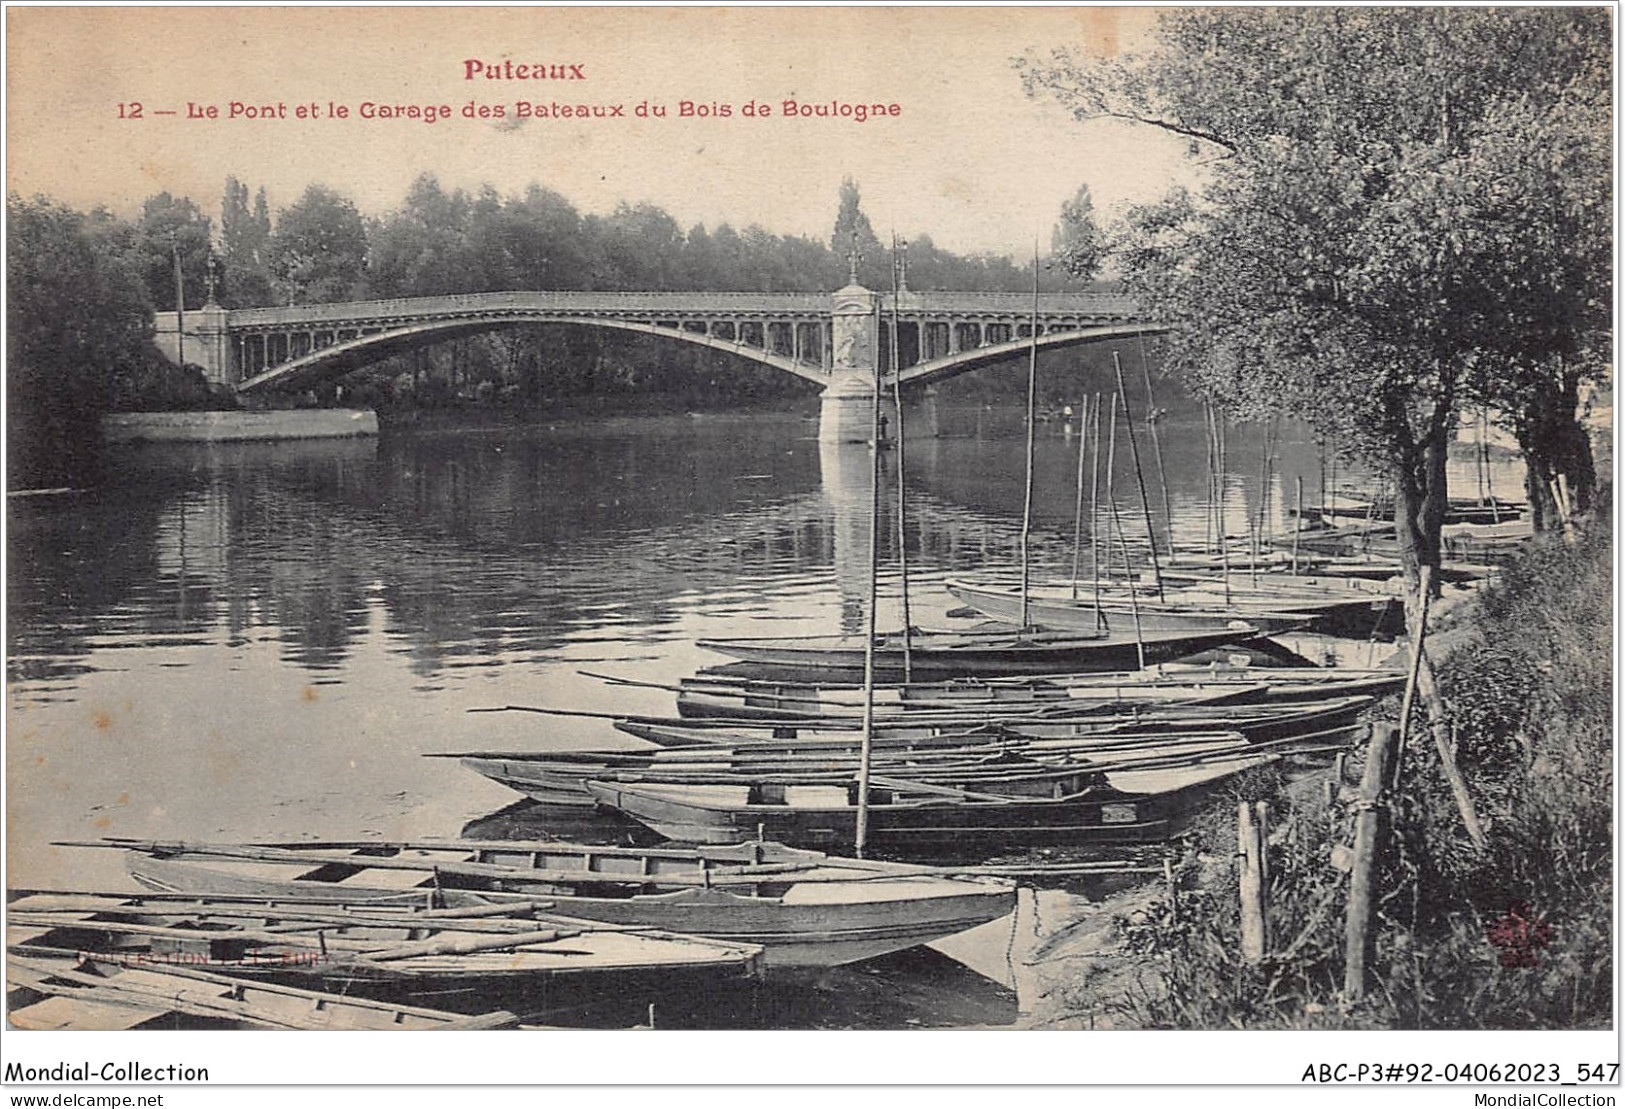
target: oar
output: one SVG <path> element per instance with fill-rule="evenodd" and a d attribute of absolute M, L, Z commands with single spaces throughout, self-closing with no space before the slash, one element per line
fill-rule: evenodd
<path fill-rule="evenodd" d="M 673 886 L 701 886 L 733 881 L 749 882 L 765 875 L 779 876 L 825 864 L 823 860 L 733 865 L 704 870 L 697 864 L 692 872 L 642 874 L 581 870 L 546 870 L 507 865 L 460 862 L 454 863 L 273 848 L 251 845 L 203 844 L 154 844 L 145 848 L 147 852 L 315 865 L 336 863 L 364 869 L 394 869 L 458 876 L 565 884 L 588 882 Z M 108 846 L 94 843 L 75 843 L 71 846 Z"/>
<path fill-rule="evenodd" d="M 390 1016 L 411 1015 L 449 1027 L 511 1027 L 519 1019 L 505 1010 L 468 1019 L 418 1007 L 386 1005 L 322 992 L 288 987 L 271 988 L 271 983 L 249 982 L 223 975 L 212 975 L 174 964 L 144 963 L 137 968 L 145 975 L 163 976 L 157 982 L 122 973 L 110 976 L 96 975 L 51 963 L 70 960 L 76 964 L 87 954 L 95 962 L 97 955 L 62 949 L 14 947 L 8 950 L 7 977 L 39 993 L 75 1000 L 85 1000 L 227 1020 L 261 1028 L 310 1030 L 331 1027 L 317 1019 L 337 1006 L 375 1011 Z M 294 998 L 301 1004 L 276 1013 L 233 996 L 246 987 L 254 992 Z M 206 996 L 197 989 L 187 992 L 162 978 L 193 980 L 221 991 L 218 996 Z M 118 954 L 108 954 L 101 959 L 112 966 L 121 966 Z M 74 991 L 62 987 L 62 981 L 88 988 Z"/>
<path fill-rule="evenodd" d="M 522 933 L 493 936 L 474 936 L 467 938 L 435 937 L 386 947 L 364 949 L 363 956 L 369 961 L 383 963 L 428 956 L 473 954 L 555 942 L 581 935 L 579 930 L 545 929 Z"/>
<path fill-rule="evenodd" d="M 1014 803 L 1014 798 L 964 789 L 939 786 L 919 781 L 896 779 L 871 775 L 870 782 L 895 790 L 904 790 L 942 796 L 956 799 L 1005 804 Z"/>

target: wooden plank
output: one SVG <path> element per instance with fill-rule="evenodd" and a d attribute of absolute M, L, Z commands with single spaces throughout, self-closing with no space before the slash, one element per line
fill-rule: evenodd
<path fill-rule="evenodd" d="M 1343 993 L 1345 1001 L 1352 1003 L 1360 1000 L 1364 995 L 1368 950 L 1368 936 L 1373 906 L 1376 858 L 1381 827 L 1379 808 L 1384 787 L 1389 777 L 1389 759 L 1396 757 L 1398 728 L 1384 722 L 1373 727 L 1361 783 L 1356 820 L 1355 841 L 1345 924 L 1345 969 Z"/>
<path fill-rule="evenodd" d="M 239 979 L 186 966 L 166 965 L 126 968 L 113 963 L 99 964 L 110 977 L 74 969 L 72 953 L 58 953 L 54 959 L 11 952 L 7 972 L 38 991 L 74 990 L 62 995 L 73 1001 L 90 995 L 123 1008 L 138 1009 L 150 1004 L 158 1007 L 156 1015 L 179 1012 L 263 1028 L 286 1029 L 362 1029 L 511 1027 L 519 1018 L 502 1010 L 469 1018 L 414 1006 L 344 996 L 282 984 Z"/>
<path fill-rule="evenodd" d="M 151 1020 L 165 1016 L 170 1010 L 163 1008 L 144 1008 L 124 1003 L 98 1000 L 93 997 L 72 997 L 53 995 L 37 1003 L 8 1012 L 8 1021 L 17 1028 L 36 1031 L 76 1030 L 121 1031 L 137 1027 Z"/>

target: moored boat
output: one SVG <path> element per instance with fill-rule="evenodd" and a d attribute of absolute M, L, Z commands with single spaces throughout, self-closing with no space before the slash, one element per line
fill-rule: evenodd
<path fill-rule="evenodd" d="M 1120 583 L 1106 587 L 1098 607 L 1090 590 L 1076 596 L 1069 586 L 1042 586 L 1029 589 L 1026 607 L 1030 624 L 1059 630 L 1078 630 L 1104 627 L 1156 629 L 1192 619 L 1233 620 L 1258 626 L 1266 635 L 1291 630 L 1342 630 L 1364 635 L 1402 613 L 1402 607 L 1390 592 L 1349 582 L 1278 574 L 1234 575 L 1230 580 L 1184 572 L 1163 574 L 1160 594 L 1152 583 L 1140 587 L 1140 597 L 1130 604 Z M 945 586 L 955 598 L 995 620 L 1018 621 L 1023 607 L 1020 589 L 1007 583 L 949 580 Z"/>
<path fill-rule="evenodd" d="M 425 900 L 344 904 L 335 901 L 233 897 L 214 892 L 184 897 L 82 897 L 62 893 L 14 900 L 7 908 L 8 951 L 42 955 L 81 951 L 101 960 L 201 966 L 231 978 L 276 983 L 452 1011 L 480 1013 L 517 1004 L 536 1010 L 582 1005 L 599 996 L 633 996 L 760 974 L 762 951 L 758 946 L 641 928 L 621 928 L 549 914 L 536 898 L 449 909 L 427 909 Z"/>
<path fill-rule="evenodd" d="M 1014 629 L 996 632 L 915 632 L 909 639 L 910 675 L 922 678 L 1057 673 L 1092 669 L 1115 670 L 1172 660 L 1220 645 L 1256 638 L 1261 634 L 1255 625 L 1239 624 L 1220 630 L 1155 632 L 1047 633 Z M 697 646 L 761 665 L 808 668 L 856 674 L 863 673 L 867 645 L 863 636 L 816 636 L 699 640 Z M 892 681 L 904 678 L 904 636 L 901 632 L 876 635 L 874 647 L 875 681 Z"/>
<path fill-rule="evenodd" d="M 14 998 L 6 1017 L 14 1027 L 33 1030 L 110 1031 L 141 1028 L 352 1030 L 474 1030 L 515 1027 L 522 1018 L 502 1009 L 471 1016 L 411 1005 L 383 1002 L 331 992 L 232 977 L 189 964 L 122 954 L 99 955 L 84 950 L 54 952 L 37 945 L 15 947 L 6 957 L 6 983 Z M 78 895 L 77 905 L 89 909 L 106 900 Z"/>
<path fill-rule="evenodd" d="M 990 850 L 1007 845 L 1124 844 L 1160 841 L 1175 833 L 1216 783 L 1274 760 L 1270 754 L 1250 752 L 1162 767 L 1077 775 L 1076 779 L 1024 780 L 1016 783 L 986 782 L 962 786 L 909 781 L 873 774 L 866 806 L 868 842 L 897 850 Z M 756 827 L 779 841 L 817 846 L 855 842 L 858 801 L 856 785 L 779 788 L 765 785 L 591 782 L 587 784 L 594 796 L 671 839 L 700 843 L 730 842 Z M 1034 785 L 1050 789 L 1047 795 L 1035 795 Z"/>
<path fill-rule="evenodd" d="M 1205 668 L 1094 675 L 1067 675 L 1029 681 L 897 684 L 877 688 L 873 715 L 891 729 L 925 735 L 957 722 L 993 723 L 1016 716 L 1068 717 L 1072 715 L 1151 711 L 1164 706 L 1170 708 L 1302 702 L 1338 696 L 1378 695 L 1402 688 L 1405 674 L 1392 669 L 1341 670 L 1306 668 Z M 687 683 L 677 695 L 678 713 L 693 726 L 710 729 L 736 722 L 760 722 L 793 734 L 799 724 L 820 723 L 826 727 L 860 718 L 864 708 L 853 686 L 746 681 Z M 617 727 L 636 734 L 635 725 L 659 726 L 664 722 L 651 718 L 618 722 Z M 693 735 L 691 742 L 715 742 Z"/>
<path fill-rule="evenodd" d="M 766 744 L 787 749 L 782 755 L 770 750 L 755 758 L 738 759 L 725 752 L 713 758 L 648 759 L 637 764 L 611 757 L 596 766 L 589 760 L 558 761 L 547 753 L 493 753 L 460 759 L 466 767 L 548 805 L 597 805 L 585 784 L 591 780 L 622 782 L 654 781 L 715 784 L 761 782 L 795 786 L 843 784 L 856 778 L 862 738 L 850 732 Z M 903 774 L 920 781 L 949 781 L 1025 768 L 1037 773 L 1054 763 L 1093 769 L 1248 748 L 1250 742 L 1238 731 L 1177 732 L 1132 730 L 1130 734 L 1023 735 L 1002 726 L 980 734 L 946 735 L 935 740 L 889 745 L 882 736 L 871 744 L 871 767 L 888 774 Z M 684 747 L 656 753 L 694 755 L 696 748 Z"/>
<path fill-rule="evenodd" d="M 194 844 L 112 840 L 100 845 L 126 848 L 131 875 L 147 888 L 309 899 L 362 904 L 409 900 L 467 909 L 535 898 L 551 912 L 616 928 L 648 929 L 761 948 L 765 966 L 831 966 L 884 954 L 947 936 L 1007 914 L 1014 906 L 1014 889 L 1006 884 L 964 880 L 892 864 L 838 858 L 764 842 L 735 843 L 731 846 L 626 848 L 539 841 L 431 841 L 416 843 L 335 843 L 264 845 Z"/>
<path fill-rule="evenodd" d="M 1025 605 L 1020 586 L 1003 583 L 949 580 L 945 587 L 955 598 L 991 619 L 1021 625 L 1024 610 L 1027 625 L 1063 632 L 1094 632 L 1099 630 L 1150 633 L 1255 628 L 1260 636 L 1304 628 L 1309 622 L 1308 616 L 1260 603 L 1245 605 L 1227 601 L 1222 597 L 1165 589 L 1160 596 L 1154 586 L 1137 587 L 1134 599 L 1117 583 L 1105 588 L 1098 605 L 1092 593 L 1076 596 L 1068 585 L 1034 586 L 1026 591 Z"/>

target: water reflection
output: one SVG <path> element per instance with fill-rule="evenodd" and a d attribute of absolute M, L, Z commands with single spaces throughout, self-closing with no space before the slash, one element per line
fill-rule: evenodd
<path fill-rule="evenodd" d="M 821 448 L 814 422 L 791 415 L 577 421 L 550 426 L 395 434 L 380 440 L 130 450 L 109 488 L 9 504 L 8 858 L 15 883 L 128 888 L 116 855 L 47 847 L 48 841 L 116 835 L 202 839 L 448 836 L 512 803 L 512 793 L 427 752 L 557 745 L 602 746 L 635 744 L 598 718 L 468 713 L 468 708 L 544 704 L 591 713 L 670 713 L 669 692 L 609 686 L 581 671 L 607 671 L 660 685 L 722 660 L 693 646 L 701 637 L 861 630 L 867 589 L 871 457 L 866 450 Z M 985 434 L 909 444 L 907 530 L 915 623 L 942 627 L 954 603 L 939 582 L 951 573 L 1011 565 L 1019 554 L 1023 453 L 1018 412 L 976 412 Z M 1041 576 L 1070 572 L 1079 439 L 1052 428 L 1037 439 L 1033 553 Z M 1152 528 L 1198 544 L 1208 524 L 1206 457 L 1199 416 L 1174 408 L 1163 436 L 1171 509 L 1151 482 Z M 885 457 L 879 535 L 881 627 L 900 622 L 894 456 Z M 1318 454 L 1305 437 L 1283 434 L 1265 521 L 1280 530 L 1295 477 L 1316 488 Z M 1226 516 L 1239 534 L 1260 504 L 1262 448 L 1234 434 Z M 1145 543 L 1133 474 L 1120 466 L 1113 484 L 1131 545 Z M 1511 464 L 1495 469 L 1495 491 L 1517 496 Z"/>

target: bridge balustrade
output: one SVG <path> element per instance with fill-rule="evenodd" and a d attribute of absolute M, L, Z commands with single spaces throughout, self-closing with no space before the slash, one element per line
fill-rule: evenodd
<path fill-rule="evenodd" d="M 500 292 L 227 310 L 213 305 L 186 313 L 185 351 L 189 361 L 199 361 L 213 379 L 249 389 L 349 371 L 383 354 L 497 326 L 537 323 L 581 323 L 675 336 L 739 354 L 816 381 L 827 381 L 836 364 L 834 300 L 820 293 L 552 291 Z M 900 369 L 932 363 L 922 371 L 934 376 L 952 370 L 951 362 L 1031 336 L 1035 303 L 1031 293 L 909 292 L 893 295 L 857 290 L 882 318 L 895 317 Z M 1052 338 L 1062 332 L 1116 333 L 1141 326 L 1133 301 L 1115 294 L 1044 293 L 1037 297 L 1038 334 Z M 159 345 L 179 350 L 176 313 L 159 313 Z M 889 326 L 878 328 L 889 361 Z"/>

